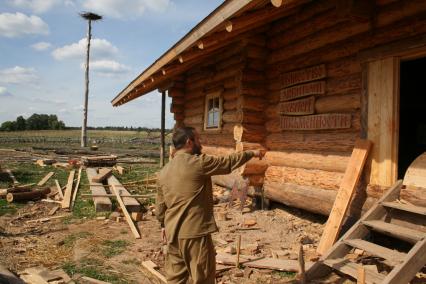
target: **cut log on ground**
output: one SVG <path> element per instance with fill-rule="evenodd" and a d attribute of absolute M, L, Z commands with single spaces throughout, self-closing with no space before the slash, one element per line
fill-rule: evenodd
<path fill-rule="evenodd" d="M 94 182 L 101 183 L 106 179 L 112 174 L 112 169 L 105 168 L 101 168 L 100 170 L 99 168 L 99 174 L 93 177 L 92 177 L 91 181 Z"/>
<path fill-rule="evenodd" d="M 41 189 L 25 192 L 11 192 L 6 195 L 6 198 L 9 203 L 19 201 L 31 201 L 38 200 L 45 197 L 46 195 L 50 193 L 50 188 L 46 187 L 48 188 Z"/>
<path fill-rule="evenodd" d="M 65 191 L 64 196 L 62 203 L 62 208 L 65 209 L 69 209 L 71 204 L 73 184 L 75 172 L 75 170 L 71 170 L 69 175 L 68 180 Z"/>
<path fill-rule="evenodd" d="M 81 162 L 82 160 L 83 165 L 90 167 L 112 166 L 114 166 L 117 162 L 117 156 L 111 155 L 109 156 L 85 156 L 81 157 Z"/>
<path fill-rule="evenodd" d="M 141 237 L 141 236 L 132 219 L 131 216 L 127 210 L 122 198 L 121 197 L 118 190 L 113 186 L 111 190 L 113 191 L 116 196 L 117 200 L 129 226 L 133 234 L 136 239 L 140 239 Z"/>
<path fill-rule="evenodd" d="M 96 212 L 111 211 L 112 207 L 112 205 L 111 200 L 107 197 L 93 197 L 93 200 L 95 207 Z M 93 195 L 103 195 L 107 194 L 105 189 L 101 183 L 91 183 L 90 185 L 90 189 Z M 87 168 L 86 171 L 87 177 L 90 184 L 91 178 L 98 174 L 97 173 L 95 168 Z"/>
<path fill-rule="evenodd" d="M 141 210 L 141 206 L 139 202 L 134 198 L 130 197 L 123 197 L 122 199 L 124 204 L 126 208 L 129 212 L 140 212 Z M 115 176 L 111 175 L 108 179 L 108 184 L 110 185 L 117 190 L 117 192 L 120 196 L 125 195 L 131 195 L 125 188 L 118 180 Z"/>
<path fill-rule="evenodd" d="M 42 180 L 41 179 L 37 185 L 38 186 L 42 186 L 56 173 L 52 172 L 49 172 Z"/>

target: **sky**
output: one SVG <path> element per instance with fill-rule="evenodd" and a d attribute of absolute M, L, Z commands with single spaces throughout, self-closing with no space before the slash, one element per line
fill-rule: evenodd
<path fill-rule="evenodd" d="M 161 95 L 156 91 L 118 107 L 112 107 L 111 100 L 148 66 L 159 57 L 200 21 L 224 1 L 221 0 L 32 0 L 0 0 L 0 123 L 9 120 L 15 120 L 20 114 L 26 118 L 35 113 L 55 114 L 69 126 L 81 126 L 83 114 L 84 84 L 84 68 L 87 28 L 87 22 L 79 16 L 79 12 L 88 11 L 103 15 L 103 20 L 92 24 L 88 122 L 89 126 L 138 126 L 158 128 L 160 124 Z M 173 128 L 173 118 L 169 111 L 170 98 L 166 104 L 166 127 Z"/>

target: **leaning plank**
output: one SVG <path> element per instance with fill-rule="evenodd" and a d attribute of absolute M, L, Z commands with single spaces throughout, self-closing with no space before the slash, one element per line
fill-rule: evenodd
<path fill-rule="evenodd" d="M 346 213 L 360 177 L 372 143 L 368 140 L 364 140 L 358 139 L 356 143 L 344 175 L 331 212 L 325 227 L 319 244 L 317 250 L 318 253 L 323 254 L 333 245 L 338 238 L 339 233 L 345 217 Z"/>
<path fill-rule="evenodd" d="M 99 174 L 93 177 L 92 177 L 91 181 L 94 182 L 101 183 L 112 174 L 112 169 L 105 168 L 101 168 L 99 171 Z"/>
<path fill-rule="evenodd" d="M 75 171 L 76 170 L 71 170 L 69 175 L 68 180 L 65 191 L 64 196 L 62 203 L 62 208 L 64 209 L 68 209 L 70 208 L 72 193 L 72 188 L 74 179 Z"/>
<path fill-rule="evenodd" d="M 57 179 L 55 179 L 55 183 L 59 194 L 61 198 L 62 200 L 64 196 L 64 195 L 61 187 Z"/>
<path fill-rule="evenodd" d="M 74 205 L 76 197 L 78 191 L 81 178 L 82 167 L 80 167 L 78 173 L 77 181 L 75 186 L 74 189 L 72 198 L 71 207 L 72 209 L 74 206 Z"/>
<path fill-rule="evenodd" d="M 165 277 L 158 271 L 155 269 L 159 267 L 153 262 L 149 260 L 150 261 L 146 261 L 142 262 L 142 266 L 146 269 L 154 276 L 163 283 L 167 283 L 167 281 Z"/>
<path fill-rule="evenodd" d="M 111 211 L 112 207 L 112 205 L 111 200 L 107 197 L 93 197 L 93 199 L 95 207 L 96 212 L 105 211 Z M 106 193 L 105 189 L 101 183 L 91 183 L 90 185 L 90 189 L 93 195 L 105 195 Z M 86 171 L 88 179 L 90 183 L 92 177 L 96 175 L 97 173 L 95 168 L 87 168 Z"/>
<path fill-rule="evenodd" d="M 43 186 L 54 174 L 54 172 L 49 172 L 43 179 L 38 182 L 37 186 Z"/>
<path fill-rule="evenodd" d="M 137 239 L 141 238 L 140 234 L 135 225 L 128 211 L 127 210 L 125 205 L 120 195 L 119 196 L 119 192 L 113 185 L 112 189 L 112 193 L 113 191 L 116 196 L 117 200 L 121 208 L 126 219 L 135 238 Z"/>
<path fill-rule="evenodd" d="M 116 189 L 120 196 L 129 195 L 131 195 L 123 186 L 114 175 L 111 175 L 107 180 L 109 185 Z M 124 197 L 122 198 L 127 210 L 130 212 L 140 212 L 141 210 L 141 206 L 139 202 L 134 198 L 130 197 Z"/>

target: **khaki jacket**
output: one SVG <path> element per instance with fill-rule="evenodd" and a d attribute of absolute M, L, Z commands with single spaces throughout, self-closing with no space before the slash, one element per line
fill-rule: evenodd
<path fill-rule="evenodd" d="M 192 155 L 179 150 L 175 156 L 159 173 L 159 187 L 156 200 L 156 210 L 157 218 L 165 229 L 168 242 L 171 243 L 177 239 L 182 239 L 195 238 L 215 232 L 217 228 L 213 213 L 213 200 L 211 176 L 228 174 L 251 159 L 253 156 L 253 151 L 246 151 L 232 154 L 228 156 L 220 157 L 212 156 L 203 154 L 199 155 Z"/>

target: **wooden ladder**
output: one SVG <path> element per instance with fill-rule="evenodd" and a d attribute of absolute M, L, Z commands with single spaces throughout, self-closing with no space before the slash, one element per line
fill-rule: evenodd
<path fill-rule="evenodd" d="M 327 274 L 333 269 L 357 279 L 361 265 L 358 264 L 344 257 L 354 248 L 360 249 L 370 255 L 383 259 L 383 263 L 393 268 L 387 275 L 369 270 L 365 270 L 365 283 L 399 284 L 408 282 L 415 277 L 416 273 L 422 269 L 426 263 L 426 232 L 413 229 L 394 224 L 389 221 L 389 214 L 391 210 L 398 210 L 422 219 L 426 216 L 426 207 L 422 207 L 403 204 L 398 202 L 402 185 L 401 179 L 393 185 L 372 208 L 334 244 L 307 272 L 307 278 L 312 280 L 320 278 Z M 366 240 L 372 231 L 380 233 L 407 242 L 412 245 L 411 249 L 406 253 L 401 252 L 384 247 Z"/>

